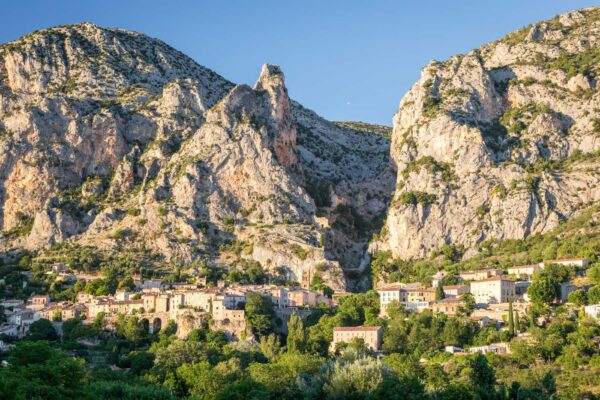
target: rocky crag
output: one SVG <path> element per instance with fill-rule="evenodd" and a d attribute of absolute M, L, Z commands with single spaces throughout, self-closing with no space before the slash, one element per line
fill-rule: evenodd
<path fill-rule="evenodd" d="M 492 239 L 524 238 L 531 234 L 548 232 L 587 206 L 600 200 L 600 97 L 598 81 L 600 69 L 600 9 L 594 8 L 571 12 L 517 31 L 498 41 L 442 62 L 431 62 L 422 70 L 420 78 L 403 98 L 394 119 L 391 152 L 394 168 L 397 172 L 397 186 L 380 236 L 372 245 L 372 250 L 390 250 L 395 257 L 405 259 L 429 257 L 447 243 L 464 249 L 466 258 L 476 253 L 477 244 Z"/>
<path fill-rule="evenodd" d="M 42 250 L 65 242 L 111 252 L 134 252 L 162 262 L 177 260 L 186 263 L 201 260 L 233 269 L 253 259 L 272 274 L 308 286 L 319 276 L 333 289 L 367 289 L 368 251 L 390 250 L 394 257 L 405 259 L 430 257 L 446 244 L 455 245 L 466 258 L 476 254 L 480 242 L 523 237 L 549 231 L 600 199 L 600 98 L 597 85 L 599 72 L 600 8 L 575 11 L 519 30 L 500 40 L 443 62 L 431 62 L 401 101 L 392 132 L 388 128 L 361 123 L 328 121 L 289 98 L 280 67 L 265 64 L 254 86 L 235 85 L 158 40 L 137 33 L 87 24 L 58 27 L 35 32 L 0 47 L 0 245 L 5 252 L 14 249 Z"/>
<path fill-rule="evenodd" d="M 308 285 L 317 273 L 334 289 L 344 290 L 347 282 L 341 267 L 355 269 L 388 204 L 395 177 L 389 170 L 389 142 L 386 128 L 359 124 L 328 122 L 289 98 L 282 73 L 278 66 L 265 65 L 254 87 L 233 84 L 160 41 L 138 33 L 115 29 L 105 29 L 87 23 L 38 31 L 0 46 L 0 222 L 3 232 L 0 245 L 5 251 L 17 248 L 39 250 L 65 241 L 109 251 L 133 250 L 163 260 L 176 259 L 187 263 L 199 258 L 218 264 L 233 253 L 234 260 L 253 259 L 275 274 Z"/>

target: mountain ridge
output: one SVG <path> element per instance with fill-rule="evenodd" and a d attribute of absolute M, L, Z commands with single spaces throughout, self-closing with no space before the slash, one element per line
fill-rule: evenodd
<path fill-rule="evenodd" d="M 338 262 L 334 260 L 337 246 L 350 246 L 359 257 L 368 243 L 368 235 L 346 235 L 328 223 L 337 218 L 336 206 L 354 202 L 349 224 L 354 217 L 368 220 L 385 208 L 386 191 L 367 182 L 380 174 L 387 183 L 388 141 L 362 127 L 362 132 L 328 122 L 288 97 L 283 74 L 277 66 L 265 65 L 253 89 L 246 85 L 235 85 L 162 42 L 134 32 L 103 28 L 87 23 L 42 30 L 1 46 L 0 128 L 4 131 L 3 181 L 6 187 L 2 200 L 3 247 L 36 250 L 66 241 L 95 246 L 108 251 L 121 251 L 125 248 L 154 252 L 168 260 L 174 258 L 187 262 L 206 257 L 218 263 L 223 243 L 248 242 L 249 254 L 234 254 L 236 263 L 246 258 L 261 262 L 264 269 L 282 271 L 286 278 L 309 285 L 317 270 L 333 288 L 343 289 L 347 286 Z M 383 197 L 383 201 L 360 199 L 354 185 L 361 185 Z M 322 199 L 321 222 L 316 222 L 317 208 L 305 190 Z M 285 246 L 291 240 L 301 247 L 295 253 Z M 262 226 L 273 226 L 270 233 Z"/>
<path fill-rule="evenodd" d="M 594 47 L 600 39 L 600 13 L 594 8 L 578 10 L 532 25 L 472 51 L 443 62 L 432 61 L 422 71 L 421 77 L 402 99 L 392 128 L 358 122 L 330 122 L 289 97 L 280 67 L 265 64 L 254 86 L 236 85 L 159 40 L 134 32 L 86 23 L 57 27 L 35 32 L 0 46 L 0 157 L 2 248 L 39 250 L 65 242 L 116 252 L 130 250 L 161 260 L 202 261 L 240 269 L 248 261 L 257 262 L 274 277 L 307 285 L 322 280 L 336 290 L 366 290 L 370 254 L 389 250 L 395 259 L 425 259 L 447 245 L 455 246 L 467 258 L 477 255 L 478 244 L 491 239 L 521 239 L 537 233 L 546 233 L 598 200 L 598 101 Z"/>

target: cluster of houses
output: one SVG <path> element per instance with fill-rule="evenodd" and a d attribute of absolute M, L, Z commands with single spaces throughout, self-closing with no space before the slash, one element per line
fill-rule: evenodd
<path fill-rule="evenodd" d="M 502 269 L 490 268 L 473 271 L 465 271 L 458 273 L 461 283 L 456 285 L 442 285 L 443 278 L 448 274 L 444 271 L 437 272 L 432 278 L 432 286 L 427 286 L 421 283 L 391 283 L 377 288 L 380 301 L 380 317 L 387 317 L 388 307 L 393 304 L 399 304 L 409 311 L 420 312 L 427 310 L 452 316 L 459 314 L 466 306 L 460 297 L 466 293 L 471 293 L 476 306 L 469 318 L 483 327 L 494 326 L 501 328 L 505 323 L 512 303 L 513 310 L 523 316 L 528 312 L 529 302 L 527 290 L 535 273 L 544 269 L 546 265 L 555 264 L 577 268 L 588 266 L 589 260 L 584 257 L 543 261 L 538 264 L 509 267 L 506 276 Z M 356 339 L 362 339 L 367 347 L 373 350 L 380 350 L 382 328 L 377 326 L 370 327 L 351 327 L 335 328 L 331 348 L 333 349 L 341 342 L 348 343 Z M 481 348 L 446 350 L 455 353 L 480 351 L 484 352 L 505 353 L 510 352 L 505 344 L 499 343 Z M 566 302 L 568 295 L 579 287 L 567 282 L 561 285 L 560 301 Z M 600 304 L 585 307 L 586 315 L 600 319 Z M 437 298 L 438 285 L 442 287 L 444 298 Z"/>
<path fill-rule="evenodd" d="M 136 289 L 132 291 L 117 291 L 113 296 L 97 296 L 80 292 L 74 302 L 53 302 L 48 295 L 34 295 L 27 301 L 9 299 L 0 301 L 7 319 L 0 327 L 0 333 L 11 337 L 20 338 L 26 335 L 31 324 L 41 318 L 57 321 L 80 317 L 91 323 L 102 314 L 109 324 L 117 320 L 119 315 L 136 315 L 141 319 L 147 320 L 150 332 L 157 332 L 170 321 L 176 321 L 178 326 L 177 334 L 181 337 L 186 337 L 190 330 L 209 320 L 212 328 L 223 330 L 231 339 L 244 338 L 249 332 L 246 322 L 244 307 L 249 294 L 254 293 L 270 298 L 276 315 L 281 322 L 280 329 L 284 334 L 290 317 L 294 312 L 303 318 L 311 313 L 311 308 L 321 305 L 335 305 L 336 299 L 348 293 L 334 293 L 333 301 L 319 292 L 300 287 L 265 285 L 228 285 L 223 281 L 219 281 L 216 287 L 206 287 L 206 282 L 199 280 L 197 284 L 177 283 L 164 283 L 157 279 L 143 280 L 137 275 L 132 278 Z M 441 271 L 432 276 L 432 286 L 415 283 L 392 283 L 377 288 L 380 300 L 381 317 L 385 318 L 391 304 L 401 304 L 409 311 L 419 312 L 427 310 L 452 316 L 463 312 L 465 305 L 461 297 L 466 293 L 471 293 L 475 303 L 475 308 L 469 317 L 482 327 L 493 326 L 500 328 L 504 325 L 510 307 L 523 315 L 527 312 L 529 301 L 527 290 L 534 274 L 550 264 L 578 267 L 585 267 L 588 263 L 587 258 L 544 261 L 538 264 L 509 267 L 506 276 L 501 269 L 490 268 L 474 271 L 464 271 L 459 274 L 460 284 L 442 285 L 446 273 Z M 342 343 L 349 343 L 359 338 L 370 350 L 377 351 L 381 349 L 383 330 L 382 326 L 360 326 L 356 327 L 337 327 L 333 329 L 332 352 Z M 511 350 L 504 344 L 498 343 L 482 348 L 461 349 L 450 346 L 445 350 L 452 353 L 484 352 L 506 353 Z M 94 275 L 80 277 L 67 272 L 57 265 L 52 272 L 66 281 L 81 279 L 95 279 Z M 600 318 L 600 304 L 587 306 L 584 313 L 594 318 Z M 561 300 L 566 301 L 568 294 L 578 288 L 566 282 L 561 289 Z M 440 286 L 444 298 L 439 298 Z"/>
<path fill-rule="evenodd" d="M 48 295 L 32 295 L 26 303 L 21 300 L 5 300 L 0 303 L 4 308 L 7 321 L 0 326 L 0 332 L 10 337 L 21 338 L 27 334 L 29 327 L 34 321 L 43 318 L 53 321 L 61 321 L 79 317 L 91 323 L 101 314 L 108 323 L 115 322 L 119 315 L 135 315 L 148 321 L 150 333 L 158 331 L 170 321 L 176 321 L 178 325 L 178 335 L 184 337 L 193 329 L 205 321 L 210 320 L 213 328 L 223 330 L 232 339 L 243 337 L 247 332 L 244 306 L 250 293 L 257 293 L 270 298 L 277 317 L 282 321 L 281 330 L 285 332 L 289 319 L 294 312 L 303 317 L 310 313 L 310 308 L 323 304 L 331 305 L 331 300 L 319 292 L 300 287 L 264 285 L 241 285 L 227 286 L 224 281 L 220 281 L 217 287 L 202 287 L 198 284 L 164 284 L 157 280 L 136 282 L 137 291 L 117 291 L 113 296 L 97 296 L 82 292 L 78 294 L 75 302 L 53 302 Z"/>

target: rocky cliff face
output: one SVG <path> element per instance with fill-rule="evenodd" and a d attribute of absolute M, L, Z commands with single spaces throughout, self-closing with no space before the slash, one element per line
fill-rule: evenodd
<path fill-rule="evenodd" d="M 38 250 L 64 242 L 92 246 L 108 252 L 135 252 L 163 262 L 173 259 L 189 262 L 199 259 L 233 268 L 253 259 L 273 274 L 308 285 L 319 275 L 332 289 L 366 289 L 368 281 L 360 279 L 368 264 L 367 250 L 391 250 L 394 256 L 406 259 L 430 256 L 447 243 L 464 248 L 466 257 L 475 253 L 477 243 L 492 239 L 520 238 L 549 230 L 600 198 L 600 100 L 597 85 L 600 31 L 600 9 L 588 9 L 569 13 L 514 33 L 501 40 L 443 62 L 431 62 L 401 102 L 391 135 L 387 128 L 358 123 L 328 121 L 289 98 L 282 71 L 277 66 L 265 65 L 254 87 L 233 84 L 161 42 L 137 33 L 82 24 L 47 29 L 0 46 L 0 247 L 5 251 L 15 248 Z"/>
<path fill-rule="evenodd" d="M 203 257 L 217 263 L 227 258 L 221 254 L 243 245 L 245 250 L 234 257 L 258 260 L 264 267 L 307 285 L 317 273 L 334 289 L 346 289 L 346 280 L 338 262 L 356 268 L 354 257 L 341 257 L 349 248 L 360 258 L 367 246 L 369 233 L 376 228 L 369 223 L 384 211 L 395 176 L 389 173 L 389 140 L 363 126 L 357 128 L 328 122 L 289 99 L 281 70 L 277 66 L 265 65 L 254 87 L 233 84 L 159 41 L 134 32 L 82 24 L 38 31 L 0 47 L 0 225 L 3 231 L 0 246 L 5 250 L 15 248 L 39 249 L 66 241 L 91 246 L 107 251 L 135 250 L 165 260 L 176 258 L 187 262 Z M 340 214 L 339 203 L 350 209 L 350 225 L 357 219 L 365 225 L 360 236 L 335 226 Z"/>
<path fill-rule="evenodd" d="M 397 172 L 397 185 L 381 236 L 372 246 L 372 250 L 389 249 L 397 257 L 405 259 L 427 257 L 445 244 L 464 246 L 467 256 L 474 254 L 476 244 L 489 239 L 523 238 L 531 234 L 549 231 L 587 205 L 600 200 L 600 96 L 597 85 L 600 36 L 600 10 L 596 8 L 571 12 L 513 33 L 501 40 L 443 62 L 432 62 L 422 70 L 421 77 L 403 98 L 394 119 L 391 152 L 393 160 L 392 166 Z"/>

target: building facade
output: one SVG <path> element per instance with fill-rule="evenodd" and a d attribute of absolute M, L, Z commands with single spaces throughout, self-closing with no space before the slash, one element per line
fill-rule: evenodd
<path fill-rule="evenodd" d="M 475 281 L 471 282 L 470 289 L 476 303 L 481 304 L 503 303 L 514 300 L 516 296 L 515 291 L 515 282 L 511 280 L 500 277 L 492 277 L 484 280 Z"/>
<path fill-rule="evenodd" d="M 349 343 L 357 338 L 362 339 L 367 347 L 368 348 L 373 351 L 378 351 L 381 347 L 383 330 L 381 326 L 360 326 L 356 327 L 335 327 L 333 330 L 333 340 L 331 343 L 331 350 L 335 351 L 337 343 Z"/>

